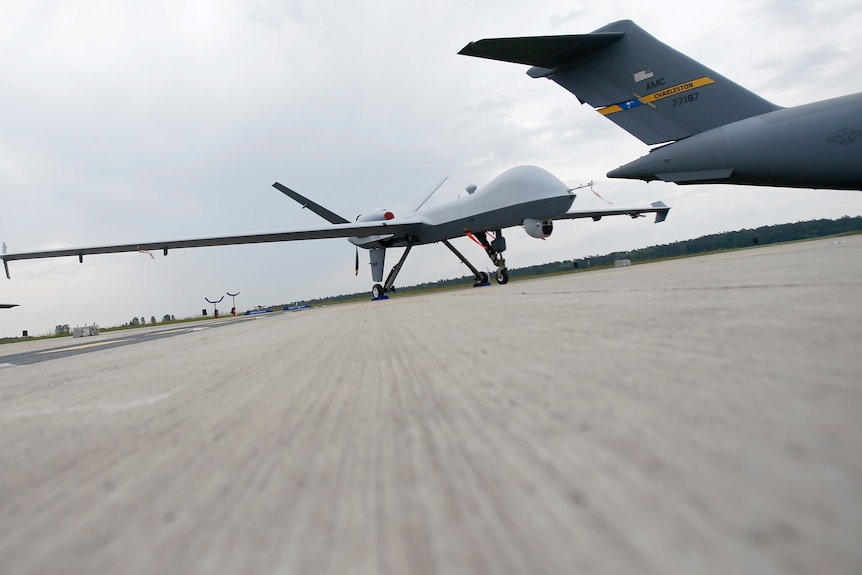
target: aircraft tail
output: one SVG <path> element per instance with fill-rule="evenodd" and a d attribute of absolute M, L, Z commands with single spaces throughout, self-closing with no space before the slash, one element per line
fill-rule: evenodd
<path fill-rule="evenodd" d="M 347 219 L 329 210 L 285 186 L 276 181 L 272 186 L 297 202 L 304 208 L 308 208 L 313 212 L 333 224 L 345 224 L 350 223 Z"/>
<path fill-rule="evenodd" d="M 776 110 L 780 108 L 658 40 L 628 19 L 609 24 L 589 34 L 577 35 L 486 39 L 468 44 L 458 54 L 531 65 L 528 76 L 549 78 L 576 96 L 581 103 L 589 103 L 600 113 L 648 145 L 677 140 L 736 121 Z"/>

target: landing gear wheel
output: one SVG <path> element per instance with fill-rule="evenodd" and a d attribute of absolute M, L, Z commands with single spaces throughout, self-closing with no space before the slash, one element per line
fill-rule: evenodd
<path fill-rule="evenodd" d="M 381 298 L 384 294 L 384 289 L 382 285 L 378 284 L 374 284 L 372 288 L 372 297 L 373 299 L 377 299 Z"/>
<path fill-rule="evenodd" d="M 507 268 L 503 267 L 497 269 L 495 276 L 496 282 L 501 285 L 507 284 L 509 280 L 509 276 Z"/>
<path fill-rule="evenodd" d="M 475 279 L 473 287 L 480 287 L 484 286 L 489 285 L 489 273 L 482 271 L 473 279 Z"/>

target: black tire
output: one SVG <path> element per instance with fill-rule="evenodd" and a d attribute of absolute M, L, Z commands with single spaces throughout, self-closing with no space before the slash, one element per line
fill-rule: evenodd
<path fill-rule="evenodd" d="M 384 289 L 382 285 L 378 284 L 374 284 L 372 288 L 372 297 L 376 299 L 384 295 Z"/>
<path fill-rule="evenodd" d="M 509 280 L 509 276 L 507 268 L 498 268 L 498 269 L 495 275 L 496 282 L 501 285 L 507 284 Z"/>

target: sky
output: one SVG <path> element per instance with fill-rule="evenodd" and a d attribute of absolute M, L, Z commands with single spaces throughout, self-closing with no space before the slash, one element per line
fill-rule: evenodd
<path fill-rule="evenodd" d="M 650 218 L 559 221 L 549 241 L 532 239 L 520 228 L 507 230 L 507 263 L 512 268 L 673 242 L 718 232 L 811 219 L 862 215 L 862 193 L 720 185 L 692 186 L 607 179 L 606 172 L 647 153 L 649 148 L 550 81 L 527 77 L 525 66 L 456 55 L 468 43 L 482 38 L 587 33 L 619 19 L 631 19 L 657 38 L 780 106 L 790 106 L 862 91 L 862 51 L 857 50 L 862 8 L 858 0 L 759 0 L 700 2 L 442 0 L 438 2 L 261 0 L 0 1 L 0 236 L 11 252 L 281 231 L 326 224 L 270 186 L 277 180 L 347 218 L 378 208 L 409 210 L 445 175 L 449 178 L 433 197 L 434 203 L 456 198 L 468 184 L 483 185 L 511 166 L 541 165 L 572 188 L 593 181 L 595 191 L 616 207 L 643 205 L 660 199 L 673 208 L 667 221 L 656 226 Z M 329 240 L 175 250 L 168 255 L 123 254 L 10 262 L 12 280 L 0 277 L 0 302 L 21 304 L 0 312 L 0 337 L 51 334 L 57 325 L 121 325 L 134 317 L 195 316 L 227 292 L 235 293 L 239 309 L 370 290 L 372 284 L 365 251 L 358 279 L 353 274 L 354 247 L 345 240 Z M 469 270 L 441 245 L 414 248 L 396 286 L 469 275 Z M 492 267 L 484 253 L 465 238 L 453 242 L 481 269 Z M 609 207 L 587 189 L 580 191 L 573 210 Z M 400 249 L 387 254 L 387 269 L 398 260 Z M 227 296 L 220 313 L 231 309 Z"/>

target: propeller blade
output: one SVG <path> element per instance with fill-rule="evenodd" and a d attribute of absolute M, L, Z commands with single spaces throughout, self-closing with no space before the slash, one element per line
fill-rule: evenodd
<path fill-rule="evenodd" d="M 355 252 L 355 276 L 358 276 L 359 268 L 359 260 L 358 247 L 357 245 Z"/>

